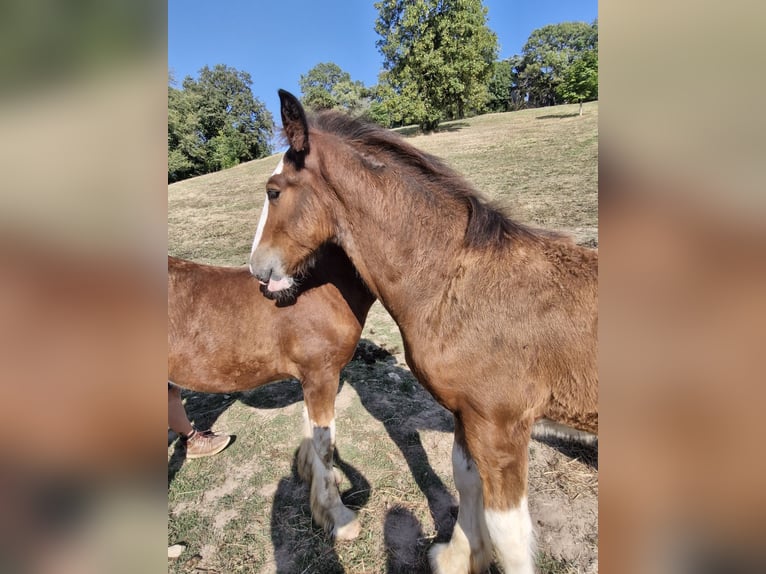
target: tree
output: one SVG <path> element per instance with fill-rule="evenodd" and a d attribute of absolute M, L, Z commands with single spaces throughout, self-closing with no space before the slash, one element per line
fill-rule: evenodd
<path fill-rule="evenodd" d="M 254 97 L 250 88 L 252 81 L 248 73 L 219 64 L 212 69 L 206 66 L 200 70 L 198 80 L 187 75 L 180 90 L 175 87 L 173 79 L 169 78 L 168 97 L 168 180 L 174 181 L 230 167 L 241 162 L 259 158 L 271 153 L 270 142 L 274 128 L 273 118 L 262 102 Z"/>
<path fill-rule="evenodd" d="M 493 64 L 493 74 L 489 82 L 488 87 L 489 98 L 488 101 L 488 109 L 492 111 L 499 112 L 510 111 L 511 105 L 512 69 L 510 59 L 506 60 L 498 61 Z"/>
<path fill-rule="evenodd" d="M 482 110 L 488 99 L 487 84 L 491 76 L 497 49 L 497 36 L 486 26 L 487 10 L 479 0 L 416 0 L 405 2 L 398 0 L 381 0 L 374 5 L 380 14 L 374 26 L 380 38 L 376 44 L 384 58 L 384 70 L 387 74 L 388 81 L 396 94 L 418 100 L 411 111 L 415 114 L 410 119 L 416 121 L 426 132 L 434 129 L 442 118 L 462 118 L 468 113 Z"/>
<path fill-rule="evenodd" d="M 488 109 L 492 111 L 501 112 L 521 109 L 525 104 L 525 97 L 526 92 L 522 78 L 523 62 L 521 56 L 513 56 L 504 60 L 495 62 L 493 68 L 493 74 L 488 85 L 489 98 L 488 103 Z"/>
<path fill-rule="evenodd" d="M 412 123 L 418 123 L 415 119 L 424 115 L 425 107 L 422 101 L 418 97 L 414 84 L 408 84 L 398 91 L 393 86 L 389 78 L 389 73 L 384 71 L 379 74 L 379 83 L 370 89 L 371 103 L 365 114 L 366 118 L 385 127 L 397 127 Z"/>
<path fill-rule="evenodd" d="M 570 22 L 548 25 L 533 31 L 523 49 L 520 80 L 526 92 L 525 97 L 530 107 L 555 105 L 563 102 L 560 88 L 569 67 L 586 52 L 597 50 L 598 40 L 597 21 L 590 25 L 583 22 Z"/>
<path fill-rule="evenodd" d="M 302 103 L 307 107 L 316 111 L 324 109 L 341 109 L 351 113 L 357 113 L 368 105 L 369 92 L 361 81 L 351 81 L 351 76 L 334 63 L 319 63 L 305 75 L 301 75 L 300 84 L 302 95 Z"/>
<path fill-rule="evenodd" d="M 563 80 L 561 84 L 558 88 L 558 92 L 565 102 L 579 102 L 579 115 L 582 115 L 582 106 L 583 102 L 593 100 L 598 98 L 598 59 L 596 50 L 591 50 L 584 53 L 570 65 L 564 74 Z"/>
<path fill-rule="evenodd" d="M 175 82 L 172 77 L 169 79 L 168 94 L 168 182 L 182 180 L 204 172 L 206 154 L 204 143 L 199 136 L 200 131 L 198 115 L 193 108 L 189 94 L 174 87 Z"/>

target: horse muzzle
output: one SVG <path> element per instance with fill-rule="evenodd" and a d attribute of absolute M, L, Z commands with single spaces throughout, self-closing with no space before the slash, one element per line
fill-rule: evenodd
<path fill-rule="evenodd" d="M 284 273 L 281 263 L 272 253 L 263 254 L 256 250 L 251 256 L 249 263 L 250 273 L 270 292 L 280 292 L 291 288 L 294 284 L 293 278 Z"/>

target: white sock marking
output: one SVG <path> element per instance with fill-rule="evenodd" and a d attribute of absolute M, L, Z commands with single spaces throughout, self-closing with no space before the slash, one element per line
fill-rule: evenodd
<path fill-rule="evenodd" d="M 534 542 L 532 524 L 528 509 L 527 499 L 525 495 L 521 500 L 518 507 L 505 510 L 486 510 L 485 517 L 488 530 L 498 556 L 499 561 L 505 572 L 512 572 L 516 574 L 534 574 L 533 547 Z"/>
<path fill-rule="evenodd" d="M 475 463 L 466 454 L 460 445 L 454 442 L 452 452 L 453 472 L 455 484 L 459 492 L 459 506 L 458 521 L 469 540 L 479 541 L 481 537 L 481 518 L 480 513 L 483 507 L 482 483 Z"/>
<path fill-rule="evenodd" d="M 455 484 L 459 493 L 459 507 L 457 520 L 449 543 L 435 545 L 429 553 L 429 557 L 433 571 L 439 574 L 464 574 L 468 572 L 484 572 L 492 560 L 492 545 L 484 519 L 482 482 L 475 463 L 457 442 L 453 442 L 452 454 L 453 472 Z"/>
<path fill-rule="evenodd" d="M 314 438 L 315 429 L 329 428 L 331 442 L 334 446 L 335 440 L 335 421 L 333 418 L 327 427 L 320 427 L 317 423 L 310 419 L 307 407 L 303 406 L 304 430 L 304 435 L 308 438 Z"/>
<path fill-rule="evenodd" d="M 360 526 L 355 513 L 345 507 L 340 498 L 333 466 L 333 460 L 335 436 L 335 422 L 333 418 L 327 426 L 321 426 L 309 418 L 308 409 L 304 405 L 304 435 L 313 442 L 310 449 L 311 481 L 311 503 L 313 516 L 322 526 L 331 530 L 333 535 L 339 539 L 353 539 L 359 534 Z"/>

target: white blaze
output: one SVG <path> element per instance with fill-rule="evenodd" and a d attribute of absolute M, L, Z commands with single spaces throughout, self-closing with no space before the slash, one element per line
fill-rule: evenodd
<path fill-rule="evenodd" d="M 260 242 L 262 235 L 268 216 L 268 208 L 269 202 L 267 197 L 264 202 L 256 232 L 251 249 L 251 259 L 253 254 Z M 281 158 L 272 175 L 277 175 L 282 173 L 283 167 L 283 158 Z"/>
<path fill-rule="evenodd" d="M 260 217 L 256 232 L 254 238 L 251 250 L 251 259 L 253 254 L 260 242 L 265 225 L 268 215 L 268 206 L 269 204 L 268 199 L 266 199 L 263 206 Z"/>

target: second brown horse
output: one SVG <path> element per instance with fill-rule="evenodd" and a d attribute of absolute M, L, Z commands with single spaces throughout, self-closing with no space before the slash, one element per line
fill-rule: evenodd
<path fill-rule="evenodd" d="M 179 386 L 200 392 L 225 393 L 252 389 L 270 382 L 292 377 L 301 381 L 305 403 L 305 434 L 298 453 L 298 472 L 310 484 L 312 517 L 338 539 L 351 539 L 358 535 L 360 528 L 355 513 L 343 505 L 333 474 L 334 424 L 329 435 L 311 426 L 310 420 L 334 418 L 334 406 L 341 370 L 352 358 L 368 312 L 374 299 L 342 250 L 334 246 L 328 246 L 319 253 L 316 266 L 297 288 L 291 301 L 278 303 L 265 297 L 258 282 L 246 268 L 208 266 L 168 256 L 168 379 Z"/>

